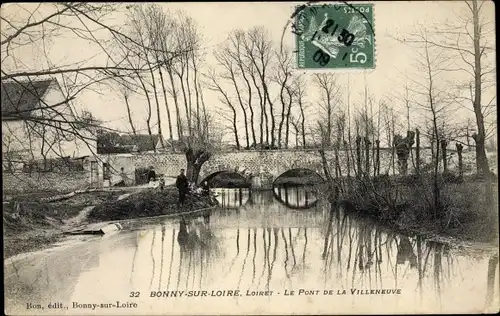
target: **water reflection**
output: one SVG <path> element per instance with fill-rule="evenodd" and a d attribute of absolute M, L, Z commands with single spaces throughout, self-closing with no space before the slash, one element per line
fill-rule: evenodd
<path fill-rule="evenodd" d="M 136 300 L 143 309 L 130 311 L 134 314 L 150 314 L 153 310 L 188 311 L 194 314 L 218 313 L 213 297 L 197 297 L 195 301 L 188 299 L 164 299 L 181 294 L 172 291 L 198 291 L 240 290 L 243 296 L 220 298 L 242 313 L 309 313 L 309 303 L 319 307 L 313 312 L 322 313 L 332 312 L 349 313 L 355 303 L 357 313 L 369 312 L 371 308 L 381 312 L 449 312 L 483 310 L 488 306 L 498 306 L 498 255 L 487 252 L 470 253 L 419 237 L 400 235 L 367 219 L 331 209 L 320 202 L 308 210 L 294 210 L 276 201 L 275 192 L 253 192 L 247 203 L 237 209 L 219 208 L 209 214 L 166 220 L 137 231 L 124 232 L 106 240 L 92 242 L 83 250 L 50 254 L 42 257 L 6 265 L 6 288 L 11 290 L 5 298 L 21 298 L 21 293 L 42 299 L 46 290 L 65 302 L 78 301 L 88 302 L 123 299 L 123 293 L 140 290 L 144 296 Z M 354 293 L 346 296 L 329 295 L 284 297 L 282 292 L 287 289 L 298 291 L 302 289 Z M 7 301 L 7 313 L 16 305 L 26 314 L 25 301 Z M 366 292 L 401 289 L 401 294 L 360 295 Z M 273 297 L 245 297 L 254 291 L 273 291 Z M 163 298 L 159 299 L 149 298 L 152 291 Z M 51 283 L 40 282 L 57 276 Z M 24 267 L 21 273 L 14 273 L 20 267 Z"/>
<path fill-rule="evenodd" d="M 266 198 L 262 199 L 262 196 L 267 194 L 262 192 L 253 196 L 251 189 L 244 188 L 236 189 L 220 188 L 212 189 L 213 192 L 217 194 L 216 198 L 221 207 L 228 209 L 237 209 L 247 204 L 271 205 L 276 201 L 291 209 L 298 210 L 314 208 L 318 202 L 313 186 L 299 185 L 292 185 L 282 184 L 274 186 L 272 191 L 274 199 L 270 200 Z"/>
<path fill-rule="evenodd" d="M 211 230 L 209 220 L 205 217 L 187 219 L 184 217 L 180 219 L 179 230 L 177 237 L 177 241 L 179 246 L 179 261 L 176 288 L 180 287 L 180 281 L 185 279 L 185 284 L 183 288 L 193 287 L 198 278 L 198 284 L 202 284 L 204 278 L 203 273 L 209 273 L 211 267 L 217 259 L 222 256 L 222 249 L 220 248 L 218 240 Z"/>
<path fill-rule="evenodd" d="M 426 300 L 430 295 L 430 289 L 432 289 L 432 297 L 440 299 L 441 288 L 451 286 L 450 277 L 456 273 L 457 258 L 450 254 L 450 247 L 444 244 L 424 240 L 420 237 L 412 237 L 396 234 L 375 224 L 369 220 L 344 213 L 340 210 L 331 212 L 329 217 L 328 224 L 324 237 L 324 244 L 322 256 L 325 274 L 325 281 L 335 279 L 350 287 L 366 285 L 370 288 L 384 286 L 382 282 L 391 282 L 385 286 L 400 288 L 405 283 L 409 277 L 416 280 L 415 287 L 422 297 L 424 287 L 426 291 Z M 332 266 L 336 266 L 336 277 L 331 277 Z M 442 278 L 445 274 L 449 279 Z"/>
<path fill-rule="evenodd" d="M 315 206 L 318 200 L 313 190 L 314 186 L 300 186 L 296 185 L 292 186 L 285 184 L 277 186 L 276 185 L 273 189 L 274 196 L 277 201 L 291 209 L 308 209 Z"/>
<path fill-rule="evenodd" d="M 221 188 L 212 189 L 212 191 L 217 194 L 216 199 L 221 207 L 229 209 L 236 209 L 244 205 L 250 201 L 251 197 L 251 190 L 242 188 L 236 189 Z"/>

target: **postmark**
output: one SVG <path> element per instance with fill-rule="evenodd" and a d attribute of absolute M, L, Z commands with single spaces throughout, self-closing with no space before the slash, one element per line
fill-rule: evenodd
<path fill-rule="evenodd" d="M 375 37 L 373 25 L 374 19 L 374 8 L 373 4 L 354 3 L 356 4 L 343 3 L 341 4 L 310 4 L 297 7 L 293 15 L 295 20 L 291 28 L 295 36 L 297 63 L 298 69 L 375 69 Z"/>

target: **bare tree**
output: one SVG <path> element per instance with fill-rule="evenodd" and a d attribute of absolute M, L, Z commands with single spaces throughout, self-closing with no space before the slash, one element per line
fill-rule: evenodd
<path fill-rule="evenodd" d="M 320 101 L 319 106 L 320 117 L 323 117 L 320 123 L 320 129 L 323 136 L 324 146 L 328 148 L 332 146 L 332 138 L 334 130 L 335 110 L 339 100 L 341 88 L 333 74 L 322 73 L 322 74 L 314 74 L 314 81 L 319 90 Z"/>
<path fill-rule="evenodd" d="M 175 31 L 175 36 L 177 45 L 183 53 L 174 61 L 173 68 L 173 72 L 177 75 L 182 94 L 187 124 L 187 133 L 190 137 L 192 134 L 192 122 L 191 118 L 192 102 L 190 76 L 191 70 L 190 65 L 192 58 L 192 52 L 199 49 L 201 41 L 201 35 L 194 20 L 182 11 L 176 13 L 178 17 L 177 20 L 177 27 Z"/>
<path fill-rule="evenodd" d="M 43 104 L 45 114 L 43 116 L 29 117 L 25 116 L 24 119 L 47 127 L 58 133 L 70 134 L 86 143 L 96 139 L 80 131 L 79 114 L 62 111 L 68 107 L 60 105 L 68 104 L 83 92 L 99 87 L 96 91 L 105 86 L 105 82 L 112 78 L 131 76 L 138 68 L 130 66 L 123 58 L 112 56 L 113 48 L 103 39 L 116 38 L 120 40 L 133 40 L 120 31 L 107 20 L 108 14 L 119 11 L 122 6 L 111 4 L 65 3 L 46 3 L 36 6 L 25 6 L 21 4 L 9 4 L 2 7 L 2 22 L 1 39 L 2 67 L 1 72 L 2 88 L 10 82 L 19 84 L 26 94 L 35 94 L 34 97 L 39 98 L 30 86 L 34 82 L 49 79 L 57 79 L 65 98 L 55 104 Z M 98 49 L 100 53 L 107 57 L 103 63 L 91 58 L 83 57 L 70 63 L 53 62 L 47 52 L 53 38 L 60 35 L 72 33 L 90 45 Z M 33 62 L 23 57 L 22 50 L 28 47 L 37 52 L 37 61 Z M 9 115 L 21 115 L 25 114 L 19 107 Z M 27 14 L 22 19 L 13 16 L 19 14 Z M 55 149 L 51 144 L 47 143 L 43 147 Z M 2 98 L 9 98 L 7 92 L 2 94 Z"/>
<path fill-rule="evenodd" d="M 394 141 L 394 136 L 396 132 L 396 123 L 397 117 L 395 112 L 393 108 L 388 106 L 386 102 L 383 101 L 381 104 L 380 115 L 383 121 L 383 125 L 385 132 L 385 140 L 386 146 L 391 147 L 392 151 L 391 152 L 391 163 L 386 170 L 386 174 L 390 174 L 389 173 L 392 166 L 393 174 L 395 171 L 395 149 L 393 145 Z"/>
<path fill-rule="evenodd" d="M 204 55 L 201 51 L 202 36 L 195 21 L 183 12 L 178 12 L 178 27 L 176 34 L 177 43 L 176 47 L 179 47 L 182 53 L 174 65 L 174 72 L 178 75 L 183 95 L 184 105 L 188 130 L 188 137 L 181 137 L 184 147 L 184 151 L 187 162 L 187 168 L 186 172 L 187 176 L 191 181 L 196 183 L 202 166 L 210 157 L 216 148 L 210 137 L 211 129 L 215 126 L 209 123 L 210 115 L 206 112 L 205 103 L 202 92 L 198 96 L 203 106 L 203 112 L 192 110 L 192 104 L 191 87 L 194 86 L 196 91 L 201 92 L 201 84 L 198 82 L 198 70 L 197 66 L 190 67 L 190 62 L 197 59 L 201 64 Z M 194 72 L 194 76 L 189 75 Z M 183 79 L 185 77 L 185 87 Z M 200 125 L 196 124 L 200 121 Z"/>
<path fill-rule="evenodd" d="M 136 55 L 144 61 L 149 72 L 150 78 L 149 84 L 152 86 L 153 94 L 155 100 L 158 124 L 158 133 L 162 147 L 164 147 L 161 126 L 161 121 L 160 108 L 156 86 L 154 71 L 153 71 L 151 58 L 158 54 L 156 50 L 153 52 L 147 48 L 152 47 L 152 43 L 157 43 L 157 34 L 151 21 L 154 21 L 157 11 L 152 7 L 138 5 L 133 7 L 129 16 L 129 24 L 132 29 L 131 37 L 135 38 L 140 44 L 140 52 Z M 153 141 L 153 135 L 151 129 L 152 104 L 148 89 L 146 87 L 146 80 L 139 76 L 139 80 L 140 80 L 148 102 L 148 115 L 146 119 L 149 134 Z"/>
<path fill-rule="evenodd" d="M 288 102 L 286 110 L 285 121 L 285 148 L 288 148 L 289 144 L 289 138 L 291 122 L 292 106 L 294 103 L 295 93 L 292 89 L 292 85 L 288 85 L 284 88 L 286 89 Z"/>
<path fill-rule="evenodd" d="M 242 111 L 243 117 L 243 123 L 244 127 L 246 144 L 246 148 L 250 148 L 249 124 L 248 120 L 247 113 L 242 96 L 241 89 L 238 84 L 239 80 L 239 76 L 244 74 L 238 74 L 241 68 L 239 68 L 237 64 L 238 62 L 237 58 L 234 58 L 235 54 L 238 54 L 238 52 L 233 52 L 231 47 L 229 43 L 228 45 L 222 45 L 219 49 L 214 51 L 214 55 L 220 67 L 224 71 L 219 75 L 221 79 L 229 81 L 236 96 L 239 105 Z M 223 95 L 228 93 L 219 88 L 218 91 Z M 236 112 L 234 117 L 236 118 Z"/>
<path fill-rule="evenodd" d="M 430 122 L 431 132 L 430 138 L 434 148 L 435 153 L 433 163 L 433 198 L 432 207 L 435 218 L 441 208 L 440 193 L 440 187 L 438 184 L 438 179 L 440 144 L 442 140 L 445 140 L 439 130 L 444 129 L 450 124 L 450 119 L 445 114 L 453 109 L 454 100 L 449 98 L 447 92 L 440 79 L 443 74 L 442 69 L 446 69 L 450 65 L 449 57 L 444 54 L 442 48 L 436 47 L 430 44 L 428 35 L 426 29 L 420 29 L 418 33 L 412 34 L 407 42 L 411 45 L 416 45 L 418 57 L 416 60 L 415 68 L 424 73 L 423 79 L 419 80 L 417 76 L 409 79 L 414 87 L 408 90 L 416 95 L 414 104 L 421 109 L 428 113 L 427 120 Z"/>
<path fill-rule="evenodd" d="M 289 126 L 287 119 L 289 119 L 289 115 L 292 102 L 292 97 L 290 93 L 290 82 L 292 79 L 292 68 L 293 56 L 289 49 L 283 49 L 279 52 L 275 50 L 276 59 L 278 62 L 276 73 L 273 77 L 273 79 L 278 85 L 280 90 L 279 97 L 281 105 L 281 116 L 278 129 L 278 138 L 277 143 L 279 149 L 282 145 L 282 135 L 283 127 L 288 130 Z M 286 148 L 288 144 L 287 139 L 284 146 Z M 288 133 L 284 134 L 287 135 Z"/>
<path fill-rule="evenodd" d="M 308 105 L 306 98 L 307 97 L 306 92 L 305 82 L 302 77 L 298 77 L 293 83 L 293 89 L 295 92 L 295 98 L 300 114 L 299 116 L 300 120 L 300 134 L 302 142 L 302 147 L 306 148 L 306 137 L 305 126 L 306 118 L 305 111 Z"/>
<path fill-rule="evenodd" d="M 468 79 L 457 87 L 458 91 L 452 91 L 457 101 L 465 107 L 473 111 L 476 121 L 477 131 L 472 136 L 476 144 L 476 161 L 477 171 L 484 174 L 489 174 L 489 167 L 485 147 L 485 141 L 489 135 L 485 121 L 485 117 L 492 116 L 491 120 L 495 123 L 496 111 L 496 95 L 494 91 L 496 84 L 495 72 L 496 68 L 495 61 L 493 56 L 495 51 L 494 42 L 494 35 L 495 29 L 492 15 L 488 16 L 489 11 L 487 7 L 492 4 L 485 1 L 464 1 L 463 10 L 457 16 L 458 22 L 452 24 L 448 23 L 434 27 L 426 40 L 429 46 L 440 48 L 451 54 L 456 62 L 445 71 L 464 73 Z M 482 97 L 488 93 L 493 96 L 485 102 Z M 417 38 L 414 42 L 422 43 L 422 40 Z M 495 127 L 493 122 L 490 127 Z"/>
<path fill-rule="evenodd" d="M 261 107 L 261 134 L 260 132 L 261 146 L 263 141 L 263 136 L 262 125 L 265 120 L 266 137 L 264 142 L 272 147 L 275 145 L 275 122 L 272 103 L 269 92 L 270 78 L 270 64 L 272 57 L 272 43 L 266 31 L 263 27 L 255 27 L 248 31 L 244 43 L 244 55 L 246 59 L 250 61 L 250 65 L 248 66 L 248 70 L 253 83 L 258 93 Z M 269 132 L 269 118 L 271 121 L 271 129 Z M 267 110 L 268 106 L 270 112 L 268 117 Z M 269 144 L 269 136 L 271 141 Z"/>
<path fill-rule="evenodd" d="M 120 92 L 123 96 L 124 100 L 127 110 L 127 114 L 130 126 L 132 130 L 133 134 L 133 135 L 137 135 L 136 129 L 134 124 L 133 122 L 132 115 L 129 102 L 129 98 L 130 94 L 129 90 L 125 87 L 122 86 L 120 90 Z"/>
<path fill-rule="evenodd" d="M 207 79 L 209 80 L 209 84 L 208 88 L 211 90 L 216 91 L 221 94 L 222 97 L 220 99 L 221 103 L 227 105 L 231 110 L 232 115 L 230 119 L 237 149 L 240 150 L 240 143 L 238 134 L 237 121 L 237 111 L 235 106 L 228 95 L 226 91 L 222 88 L 217 79 L 218 75 L 213 70 L 206 75 Z"/>
<path fill-rule="evenodd" d="M 168 52 L 171 49 L 176 49 L 174 38 L 173 30 L 175 30 L 177 26 L 175 20 L 172 18 L 170 13 L 166 13 L 158 6 L 154 4 L 148 6 L 146 19 L 148 27 L 150 46 L 154 48 L 152 55 L 156 63 L 160 64 L 164 64 L 164 52 Z M 172 142 L 173 138 L 172 119 L 166 91 L 166 86 L 161 67 L 159 67 L 158 72 L 162 89 L 164 102 L 167 115 L 169 134 L 169 138 Z M 155 92 L 157 87 L 153 86 Z M 159 125 L 162 123 L 159 119 Z M 158 107 L 158 114 L 159 112 L 159 105 Z"/>
<path fill-rule="evenodd" d="M 255 147 L 257 145 L 257 141 L 255 131 L 255 122 L 254 124 L 255 117 L 253 103 L 252 104 L 253 96 L 253 92 L 252 85 L 250 81 L 249 69 L 253 69 L 249 60 L 244 55 L 244 47 L 246 39 L 246 32 L 239 30 L 237 30 L 229 35 L 229 41 L 231 42 L 232 48 L 229 52 L 231 57 L 235 60 L 236 64 L 243 79 L 247 90 L 248 99 L 247 104 L 250 115 L 249 118 L 250 128 L 252 136 L 252 142 Z"/>

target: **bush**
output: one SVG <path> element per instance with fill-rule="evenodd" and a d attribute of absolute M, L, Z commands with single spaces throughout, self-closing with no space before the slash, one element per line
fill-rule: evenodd
<path fill-rule="evenodd" d="M 352 202 L 359 213 L 373 217 L 382 222 L 404 230 L 431 233 L 442 233 L 460 238 L 489 241 L 496 237 L 498 219 L 496 195 L 488 201 L 486 191 L 486 182 L 475 181 L 469 177 L 465 182 L 459 180 L 454 173 L 449 172 L 439 177 L 438 182 L 439 195 L 438 206 L 434 202 L 434 178 L 430 175 L 411 175 L 404 177 L 397 177 L 382 176 L 374 178 L 359 180 L 355 179 L 343 186 L 345 193 L 342 197 Z M 493 183 L 493 193 L 497 187 L 496 183 Z"/>

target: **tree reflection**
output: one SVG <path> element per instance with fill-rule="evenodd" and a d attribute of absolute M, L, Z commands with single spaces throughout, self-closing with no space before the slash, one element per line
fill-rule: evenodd
<path fill-rule="evenodd" d="M 174 228 L 172 231 L 171 245 L 170 250 L 171 248 L 171 253 L 169 267 L 169 273 L 167 283 L 167 290 L 169 289 L 171 277 L 172 272 L 172 268 L 174 257 L 174 246 L 173 248 L 174 243 L 176 230 Z"/>
<path fill-rule="evenodd" d="M 238 288 L 239 290 L 240 286 L 242 279 L 244 275 L 244 272 L 247 260 L 250 250 L 250 229 L 248 229 L 247 234 L 247 248 L 245 256 L 243 262 L 241 272 L 239 278 L 238 284 Z M 238 230 L 238 237 L 239 235 L 239 228 Z M 238 251 L 239 253 L 239 250 Z"/>
<path fill-rule="evenodd" d="M 283 184 L 281 185 L 277 185 L 273 187 L 273 196 L 276 201 L 290 209 L 297 210 L 304 210 L 312 208 L 316 206 L 319 201 L 313 192 L 313 186 L 297 185 L 292 185 Z"/>
<path fill-rule="evenodd" d="M 222 188 L 218 188 L 213 190 L 213 191 L 217 193 L 216 199 L 218 202 L 221 208 L 228 209 L 238 209 L 243 206 L 247 204 L 252 198 L 250 190 L 245 188 L 231 189 Z"/>
<path fill-rule="evenodd" d="M 446 244 L 430 241 L 422 237 L 398 234 L 361 215 L 346 212 L 342 209 L 330 208 L 324 213 L 313 210 L 293 211 L 276 203 L 267 208 L 261 206 L 242 208 L 240 215 L 235 215 L 234 210 L 228 210 L 227 215 L 219 216 L 218 210 L 212 214 L 214 221 L 184 217 L 179 220 L 174 252 L 174 244 L 168 245 L 165 226 L 161 227 L 161 243 L 166 242 L 165 249 L 161 248 L 162 253 L 171 251 L 169 263 L 167 257 L 162 265 L 169 266 L 169 284 L 171 272 L 177 276 L 177 289 L 185 290 L 215 286 L 220 277 L 227 286 L 260 291 L 287 285 L 324 280 L 325 287 L 354 288 L 361 289 L 398 288 L 404 287 L 406 293 L 414 283 L 416 297 L 427 301 L 431 298 L 439 304 L 441 297 L 457 274 L 455 263 L 456 257 Z M 489 265 L 486 304 L 492 304 L 498 256 L 491 259 Z M 256 200 L 272 198 L 271 194 L 263 195 L 253 194 Z M 223 249 L 230 251 L 231 255 L 225 258 Z M 159 277 L 161 282 L 163 273 L 160 267 Z M 288 201 L 297 201 L 289 195 Z"/>
<path fill-rule="evenodd" d="M 151 287 L 154 279 L 156 264 L 155 258 L 153 253 L 155 240 L 156 236 L 156 231 L 157 230 L 153 231 L 153 236 L 150 249 L 150 253 L 152 262 L 152 273 L 149 285 L 151 289 Z"/>
<path fill-rule="evenodd" d="M 431 277 L 434 285 L 435 297 L 439 300 L 443 289 L 444 275 L 453 275 L 453 260 L 449 253 L 449 245 L 425 240 L 420 236 L 412 237 L 393 233 L 379 226 L 370 220 L 353 214 L 347 214 L 341 210 L 331 209 L 326 224 L 321 257 L 323 261 L 323 271 L 326 282 L 333 285 L 332 281 L 348 284 L 353 287 L 365 285 L 372 287 L 374 284 L 382 286 L 382 264 L 392 271 L 395 287 L 399 286 L 398 281 L 405 279 L 409 271 L 415 271 L 417 277 L 416 287 L 422 296 L 425 276 Z M 337 273 L 336 280 L 332 280 L 331 269 L 336 266 Z M 426 274 L 426 271 L 432 271 L 431 275 Z M 443 260 L 446 256 L 446 264 L 443 264 Z M 346 277 L 351 278 L 348 283 Z M 387 275 L 383 278 L 387 280 Z"/>
<path fill-rule="evenodd" d="M 191 281 L 191 287 L 195 286 L 197 275 L 199 279 L 198 285 L 201 287 L 203 283 L 203 277 L 205 277 L 212 267 L 213 262 L 219 259 L 222 255 L 218 240 L 210 228 L 210 221 L 205 213 L 203 216 L 193 218 L 181 217 L 179 224 L 179 231 L 177 235 L 177 242 L 179 246 L 180 256 L 178 264 L 177 283 L 176 287 L 179 289 L 181 279 L 185 280 L 185 288 L 188 288 Z M 239 238 L 237 242 L 238 254 L 239 252 Z"/>
<path fill-rule="evenodd" d="M 487 292 L 486 297 L 485 308 L 487 311 L 491 307 L 494 293 L 495 291 L 495 282 L 499 257 L 498 258 L 498 253 L 495 253 L 495 254 L 491 256 L 488 262 L 487 283 Z"/>

